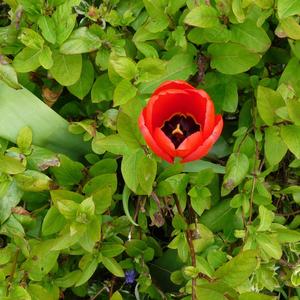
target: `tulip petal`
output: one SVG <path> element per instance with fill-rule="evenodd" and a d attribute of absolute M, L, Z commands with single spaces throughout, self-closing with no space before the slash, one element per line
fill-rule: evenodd
<path fill-rule="evenodd" d="M 183 158 L 182 162 L 187 162 L 200 159 L 201 158 L 205 156 L 209 151 L 213 145 L 220 135 L 223 127 L 223 120 L 220 114 L 219 116 L 216 116 L 216 122 L 213 131 L 209 137 L 205 140 L 201 146 L 200 146 L 194 151 L 185 157 Z"/>
<path fill-rule="evenodd" d="M 176 150 L 176 156 L 179 157 L 184 157 L 191 153 L 201 144 L 203 140 L 201 131 L 197 131 L 199 132 L 196 132 L 187 137 L 179 146 Z"/>
<path fill-rule="evenodd" d="M 195 88 L 186 82 L 182 80 L 176 80 L 172 81 L 167 81 L 162 84 L 154 91 L 153 95 L 158 95 L 160 92 L 172 89 L 182 90 L 191 89 L 195 89 Z"/>
<path fill-rule="evenodd" d="M 141 132 L 145 139 L 147 144 L 156 155 L 171 163 L 173 162 L 173 158 L 160 148 L 152 136 L 145 124 L 144 113 L 144 111 L 143 111 L 140 116 L 138 121 Z"/>
<path fill-rule="evenodd" d="M 215 125 L 215 111 L 213 102 L 211 100 L 208 95 L 206 96 L 208 96 L 206 104 L 205 118 L 204 122 L 203 131 L 203 139 L 205 139 L 209 137 L 213 130 Z"/>
<path fill-rule="evenodd" d="M 162 128 L 157 127 L 154 131 L 154 137 L 160 147 L 172 157 L 174 158 L 176 154 L 175 147 L 171 140 L 169 139 L 161 129 Z"/>
<path fill-rule="evenodd" d="M 147 126 L 153 130 L 157 127 L 161 127 L 166 120 L 170 119 L 173 115 L 178 114 L 183 114 L 192 116 L 203 127 L 204 122 L 205 118 L 206 104 L 206 99 L 202 97 L 197 93 L 192 90 L 188 90 L 184 91 L 180 90 L 169 90 L 162 92 L 158 95 L 151 98 L 147 106 L 146 118 L 147 120 Z"/>

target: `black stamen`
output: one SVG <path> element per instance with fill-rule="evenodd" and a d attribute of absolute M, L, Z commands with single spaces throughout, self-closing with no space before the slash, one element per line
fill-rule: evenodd
<path fill-rule="evenodd" d="M 189 136 L 194 133 L 200 130 L 201 126 L 197 123 L 196 122 L 193 117 L 180 114 L 177 114 L 165 122 L 161 129 L 172 142 L 174 144 L 175 148 L 178 148 L 181 143 Z"/>

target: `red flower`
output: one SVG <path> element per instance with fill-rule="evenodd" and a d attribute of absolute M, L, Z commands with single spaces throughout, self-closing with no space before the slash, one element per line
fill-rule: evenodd
<path fill-rule="evenodd" d="M 215 115 L 214 106 L 208 94 L 203 90 L 197 90 L 186 82 L 177 80 L 179 81 L 168 81 L 160 85 L 155 91 L 151 97 L 147 105 L 143 110 L 139 118 L 139 127 L 148 145 L 153 151 L 157 155 L 167 161 L 172 163 L 175 157 L 181 157 L 183 162 L 187 162 L 199 159 L 205 156 L 219 137 L 223 127 L 222 115 Z"/>

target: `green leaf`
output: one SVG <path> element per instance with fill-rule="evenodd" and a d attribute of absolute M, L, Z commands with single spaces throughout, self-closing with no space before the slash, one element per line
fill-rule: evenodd
<path fill-rule="evenodd" d="M 19 36 L 20 41 L 26 46 L 33 49 L 37 49 L 38 50 L 42 48 L 44 44 L 44 40 L 43 39 L 38 33 L 31 29 L 27 28 L 23 28 L 20 35 Z"/>
<path fill-rule="evenodd" d="M 64 54 L 78 54 L 91 52 L 96 50 L 100 48 L 102 44 L 102 43 L 99 37 L 93 33 L 89 31 L 90 30 L 86 27 L 80 27 L 80 28 L 72 32 L 72 33 L 67 41 L 63 43 L 60 47 L 60 52 Z"/>
<path fill-rule="evenodd" d="M 13 286 L 11 289 L 10 294 L 10 298 L 7 299 L 17 299 L 28 300 L 32 300 L 31 296 L 30 295 L 23 287 L 19 286 Z"/>
<path fill-rule="evenodd" d="M 225 200 L 227 201 L 222 201 L 220 202 L 215 206 L 203 213 L 203 214 L 199 219 L 201 224 L 203 224 L 211 230 L 211 231 L 216 232 L 229 229 L 232 230 L 237 229 L 241 229 L 242 227 L 240 225 L 242 220 L 236 215 L 236 210 L 231 208 L 230 205 L 230 200 Z"/>
<path fill-rule="evenodd" d="M 12 157 L 6 155 L 0 154 L 0 171 L 4 173 L 14 175 L 12 174 L 17 174 L 22 173 L 25 169 L 25 167 L 19 159 Z"/>
<path fill-rule="evenodd" d="M 82 141 L 81 137 L 73 135 L 68 132 L 68 122 L 61 117 L 34 95 L 24 88 L 19 90 L 12 89 L 2 82 L 0 82 L 0 103 L 1 101 L 0 112 L 1 116 L 0 123 L 0 137 L 4 138 L 15 143 L 20 129 L 26 126 L 30 127 L 34 133 L 33 138 L 33 144 L 46 147 L 51 150 L 61 153 L 65 153 L 72 158 L 77 158 L 89 151 L 88 145 Z M 14 127 L 10 125 L 14 123 Z"/>
<path fill-rule="evenodd" d="M 296 20 L 292 17 L 287 17 L 289 18 L 283 19 L 280 22 L 280 24 L 285 33 L 288 37 L 296 40 L 300 40 L 300 26 Z"/>
<path fill-rule="evenodd" d="M 260 223 L 257 229 L 257 231 L 265 231 L 269 230 L 272 223 L 274 219 L 275 215 L 273 212 L 265 208 L 264 206 L 260 205 L 259 208 L 259 213 Z"/>
<path fill-rule="evenodd" d="M 137 68 L 135 62 L 131 60 L 131 59 L 127 57 L 123 57 L 112 55 L 111 55 L 110 59 L 110 63 L 115 71 L 119 75 L 123 78 L 129 80 L 133 79 L 136 76 L 137 72 Z"/>
<path fill-rule="evenodd" d="M 284 83 L 289 86 L 290 84 L 299 98 L 300 96 L 300 64 L 299 60 L 295 57 L 294 57 L 289 60 L 289 61 L 282 74 L 280 79 L 279 84 L 280 86 L 283 82 Z"/>
<path fill-rule="evenodd" d="M 282 250 L 280 245 L 275 236 L 271 236 L 271 234 L 264 233 L 260 233 L 256 235 L 256 240 L 259 246 L 264 252 L 267 257 L 271 257 L 277 260 L 278 260 L 281 258 L 282 254 Z"/>
<path fill-rule="evenodd" d="M 152 194 L 151 193 L 153 188 L 153 184 L 156 176 L 157 170 L 157 165 L 156 160 L 145 155 L 141 158 L 141 159 L 137 161 L 137 176 L 141 189 L 148 195 Z"/>
<path fill-rule="evenodd" d="M 225 75 L 221 73 L 217 72 L 210 72 L 205 75 L 205 84 L 199 85 L 210 95 L 211 99 L 213 99 L 215 107 L 218 112 L 224 111 L 229 112 L 235 112 L 237 108 L 238 104 L 238 88 L 237 83 L 233 76 Z"/>
<path fill-rule="evenodd" d="M 98 263 L 97 259 L 88 257 L 91 258 L 83 265 L 85 266 L 81 266 L 82 272 L 82 273 L 75 285 L 76 287 L 81 285 L 88 281 L 97 269 Z M 84 256 L 83 256 L 81 260 L 83 260 Z"/>
<path fill-rule="evenodd" d="M 261 27 L 257 27 L 256 23 L 252 20 L 248 20 L 241 24 L 236 24 L 232 25 L 231 30 L 231 41 L 242 45 L 252 52 L 266 52 L 270 46 L 271 42 L 266 32 Z"/>
<path fill-rule="evenodd" d="M 139 149 L 141 148 L 140 139 L 140 131 L 139 133 L 138 127 L 128 115 L 122 112 L 119 112 L 117 122 L 117 128 L 119 135 L 127 145 L 129 148 L 134 149 Z"/>
<path fill-rule="evenodd" d="M 244 283 L 251 275 L 255 270 L 257 266 L 258 261 L 257 260 L 257 252 L 252 250 L 246 250 L 248 251 L 243 251 L 239 253 L 239 254 L 224 265 L 217 269 L 213 276 L 221 280 L 225 283 L 234 288 Z"/>
<path fill-rule="evenodd" d="M 240 184 L 247 174 L 248 172 L 249 166 L 249 162 L 248 158 L 245 154 L 241 153 L 235 153 L 231 154 L 228 161 L 227 162 L 226 167 L 226 171 L 223 182 L 222 189 L 222 195 L 225 196 L 229 194 L 236 186 Z"/>
<path fill-rule="evenodd" d="M 109 101 L 113 99 L 113 96 L 114 86 L 109 79 L 108 74 L 104 74 L 98 77 L 93 85 L 91 92 L 91 98 L 93 103 L 98 103 L 102 101 Z"/>
<path fill-rule="evenodd" d="M 210 200 L 211 194 L 208 188 L 204 187 L 198 188 L 200 187 L 195 186 L 190 190 L 188 194 L 191 198 L 191 203 L 192 207 L 199 216 L 201 216 L 205 209 L 209 209 L 210 207 L 211 202 Z"/>
<path fill-rule="evenodd" d="M 22 152 L 27 154 L 30 149 L 32 141 L 32 131 L 30 127 L 27 126 L 23 128 L 20 131 L 16 141 L 18 146 Z"/>
<path fill-rule="evenodd" d="M 300 126 L 294 125 L 286 125 L 281 127 L 281 136 L 283 140 L 291 152 L 298 158 L 300 158 Z"/>
<path fill-rule="evenodd" d="M 32 284 L 32 283 L 28 286 L 27 290 L 29 293 L 31 297 L 31 300 L 41 300 L 39 299 L 49 300 L 47 299 L 51 300 L 49 296 L 49 294 L 48 290 L 43 287 L 42 286 L 37 284 Z"/>
<path fill-rule="evenodd" d="M 26 171 L 20 174 L 15 175 L 15 177 L 17 184 L 22 190 L 26 191 L 37 192 L 42 191 L 49 190 L 51 185 L 52 181 L 48 176 L 40 172 L 32 170 L 26 170 Z"/>
<path fill-rule="evenodd" d="M 128 152 L 129 151 L 127 146 L 123 139 L 122 140 L 119 134 L 113 134 L 115 135 L 110 135 L 105 137 L 101 136 L 97 136 L 93 139 L 92 146 L 93 151 L 98 154 L 102 154 L 106 151 L 110 152 L 117 155 L 124 154 Z"/>
<path fill-rule="evenodd" d="M 122 295 L 117 291 L 115 292 L 114 293 L 111 297 L 110 300 L 123 300 Z"/>
<path fill-rule="evenodd" d="M 56 40 L 56 34 L 55 23 L 53 19 L 51 17 L 47 16 L 40 16 L 38 20 L 38 25 L 40 28 L 42 32 L 43 37 L 49 42 L 53 44 L 55 44 Z"/>
<path fill-rule="evenodd" d="M 18 81 L 17 75 L 15 69 L 9 64 L 5 61 L 2 61 L 0 58 L 0 80 L 1 80 L 11 87 L 15 89 L 20 89 L 21 87 Z"/>
<path fill-rule="evenodd" d="M 136 226 L 139 226 L 132 218 L 129 211 L 128 204 L 129 206 L 129 201 L 131 192 L 127 185 L 125 183 L 124 188 L 122 195 L 122 202 L 124 211 L 126 216 L 131 223 Z"/>
<path fill-rule="evenodd" d="M 300 2 L 297 0 L 278 0 L 277 5 L 278 15 L 280 19 L 286 18 L 293 15 L 299 15 L 300 13 Z"/>
<path fill-rule="evenodd" d="M 117 189 L 117 177 L 115 173 L 111 174 L 105 174 L 99 175 L 91 179 L 85 184 L 83 188 L 83 192 L 88 195 L 91 195 L 96 192 L 104 188 L 110 188 L 111 190 L 111 194 L 114 194 Z"/>
<path fill-rule="evenodd" d="M 124 104 L 126 104 L 130 99 L 134 98 L 137 92 L 137 88 L 128 80 L 126 79 L 122 79 L 117 85 L 114 92 L 113 96 L 114 102 L 114 106 L 118 106 Z"/>
<path fill-rule="evenodd" d="M 277 298 L 274 296 L 270 296 L 262 294 L 260 294 L 252 292 L 246 292 L 248 293 L 244 293 L 239 296 L 239 300 L 274 300 Z"/>
<path fill-rule="evenodd" d="M 93 193 L 93 199 L 95 204 L 95 208 L 96 214 L 102 214 L 107 210 L 108 210 L 111 204 L 112 200 L 112 191 L 111 187 L 103 187 L 105 188 L 97 189 L 97 191 Z"/>
<path fill-rule="evenodd" d="M 43 220 L 42 229 L 42 235 L 45 236 L 53 234 L 58 232 L 62 229 L 63 229 L 66 224 L 66 221 L 64 217 L 60 214 L 58 209 L 54 206 L 52 206 L 47 212 L 47 213 Z"/>
<path fill-rule="evenodd" d="M 151 32 L 160 32 L 167 28 L 169 23 L 169 20 L 164 11 L 160 6 L 160 1 L 155 2 L 147 0 L 143 0 L 143 2 L 148 13 L 150 17 L 150 21 L 146 24 L 146 29 L 150 31 Z"/>
<path fill-rule="evenodd" d="M 76 271 L 68 272 L 62 277 L 55 278 L 54 281 L 53 281 L 56 286 L 63 288 L 67 288 L 73 286 L 79 280 L 79 276 L 80 278 L 82 272 L 79 270 L 74 270 Z"/>
<path fill-rule="evenodd" d="M 76 19 L 77 15 L 76 14 L 72 14 L 72 1 L 67 1 L 60 5 L 58 6 L 55 11 L 52 15 L 52 17 L 55 23 L 56 37 L 56 42 L 59 46 L 60 45 L 69 37 L 76 23 Z M 76 4 L 76 1 L 73 5 L 77 5 L 80 3 L 79 2 Z"/>
<path fill-rule="evenodd" d="M 156 88 L 163 82 L 167 80 L 186 80 L 192 75 L 196 72 L 196 64 L 194 63 L 194 59 L 192 55 L 186 54 L 179 54 L 172 57 L 166 64 L 166 73 L 162 76 L 154 80 L 149 82 L 143 83 L 139 86 L 139 92 L 142 94 L 149 94 L 153 93 Z"/>
<path fill-rule="evenodd" d="M 130 189 L 136 193 L 138 193 L 139 192 L 140 182 L 139 176 L 137 171 L 138 169 L 138 165 L 140 165 L 142 160 L 144 160 L 145 155 L 142 149 L 135 149 L 137 150 L 133 151 L 129 154 L 124 156 L 122 160 L 121 169 L 122 175 L 126 184 Z M 146 193 L 145 191 L 142 192 Z"/>
<path fill-rule="evenodd" d="M 125 275 L 123 270 L 120 265 L 114 258 L 110 258 L 103 256 L 102 257 L 102 262 L 106 269 L 112 273 L 114 275 L 118 277 L 124 277 Z"/>
<path fill-rule="evenodd" d="M 188 38 L 192 43 L 199 44 L 203 44 L 208 42 L 213 43 L 227 43 L 230 39 L 231 35 L 231 31 L 229 31 L 226 27 L 226 26 L 220 24 L 217 26 L 215 26 L 211 28 L 193 28 L 188 34 Z"/>
<path fill-rule="evenodd" d="M 81 73 L 82 65 L 82 59 L 81 55 L 67 55 L 61 54 L 57 52 L 53 52 L 53 59 L 54 63 L 50 71 L 55 80 L 57 80 L 60 84 L 64 86 L 68 86 L 72 85 L 78 81 L 80 77 Z"/>
<path fill-rule="evenodd" d="M 23 50 L 16 55 L 13 61 L 13 66 L 16 70 L 17 72 L 24 73 L 32 71 L 36 69 L 40 66 L 39 58 L 41 51 L 40 49 L 32 49 L 26 46 Z"/>
<path fill-rule="evenodd" d="M 18 187 L 15 181 L 13 180 L 12 182 L 4 181 L 0 183 L 0 224 L 4 223 L 9 217 L 10 216 L 12 212 L 12 208 L 14 208 L 20 201 L 23 194 L 23 193 Z"/>
<path fill-rule="evenodd" d="M 80 77 L 78 81 L 72 85 L 71 85 L 67 87 L 70 92 L 78 98 L 82 100 L 88 94 L 92 87 L 94 82 L 94 68 L 90 60 L 86 59 L 84 59 L 82 63 L 82 68 Z"/>
<path fill-rule="evenodd" d="M 217 26 L 219 23 L 218 17 L 218 13 L 216 9 L 214 7 L 203 4 L 200 4 L 200 5 L 192 9 L 186 16 L 184 20 L 185 23 L 192 26 L 203 28 L 207 28 Z"/>
<path fill-rule="evenodd" d="M 265 129 L 265 143 L 264 147 L 265 151 L 265 155 L 267 160 L 272 166 L 277 164 L 282 160 L 286 153 L 288 148 L 279 135 L 279 131 L 278 128 L 274 127 L 269 127 Z"/>
<path fill-rule="evenodd" d="M 267 125 L 272 125 L 276 119 L 276 115 L 275 113 L 276 109 L 277 109 L 285 105 L 284 101 L 280 93 L 269 88 L 262 86 L 258 86 L 256 99 L 257 97 L 257 107 L 259 114 L 263 120 Z"/>
<path fill-rule="evenodd" d="M 299 126 L 300 124 L 300 113 L 299 115 L 300 107 L 300 101 L 295 99 L 288 99 L 286 100 L 288 112 L 290 117 L 295 124 Z"/>
<path fill-rule="evenodd" d="M 225 167 L 217 164 L 212 163 L 208 161 L 200 160 L 196 161 L 195 161 L 188 163 L 186 163 L 185 162 L 183 171 L 186 172 L 199 172 L 206 169 L 210 169 L 214 171 L 214 173 L 221 174 L 225 174 Z"/>
<path fill-rule="evenodd" d="M 84 167 L 81 163 L 73 161 L 66 156 L 64 155 L 59 155 L 60 165 L 60 166 L 51 168 L 51 171 L 54 175 L 58 183 L 63 186 L 71 186 L 75 184 L 78 184 L 83 177 L 83 173 L 82 172 Z"/>
<path fill-rule="evenodd" d="M 216 69 L 220 72 L 226 74 L 238 74 L 247 71 L 258 63 L 260 59 L 260 55 L 257 54 L 250 51 L 241 45 L 238 44 L 228 43 L 225 44 L 222 43 L 218 44 L 211 44 L 208 48 L 208 52 L 211 56 L 211 67 Z"/>
<path fill-rule="evenodd" d="M 138 82 L 147 82 L 155 79 L 161 76 L 165 73 L 166 69 L 166 63 L 160 59 L 156 58 L 147 57 L 147 58 L 142 59 L 137 63 L 137 67 L 139 72 L 139 78 Z"/>
<path fill-rule="evenodd" d="M 44 46 L 41 50 L 41 52 L 39 56 L 39 61 L 42 66 L 46 69 L 50 69 L 53 65 L 52 53 L 51 49 L 47 46 Z"/>
<path fill-rule="evenodd" d="M 212 283 L 199 285 L 196 290 L 197 299 L 222 300 L 233 299 L 237 299 L 237 293 L 227 285 L 219 282 L 214 282 Z"/>
<path fill-rule="evenodd" d="M 245 19 L 245 15 L 243 10 L 242 1 L 243 0 L 232 0 L 232 10 L 236 18 L 239 23 L 243 23 Z"/>
<path fill-rule="evenodd" d="M 100 251 L 103 256 L 108 257 L 114 257 L 120 255 L 125 249 L 125 247 L 121 244 L 114 243 L 110 242 L 105 242 L 101 244 L 101 246 Z"/>

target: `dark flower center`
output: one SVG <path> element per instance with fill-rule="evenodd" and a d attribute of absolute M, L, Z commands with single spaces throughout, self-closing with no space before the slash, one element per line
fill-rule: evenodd
<path fill-rule="evenodd" d="M 177 114 L 173 116 L 172 116 L 169 120 L 165 121 L 161 129 L 172 142 L 174 144 L 175 148 L 178 148 L 181 143 L 189 136 L 194 133 L 198 131 L 200 131 L 201 126 L 194 120 L 194 118 L 188 115 Z"/>

